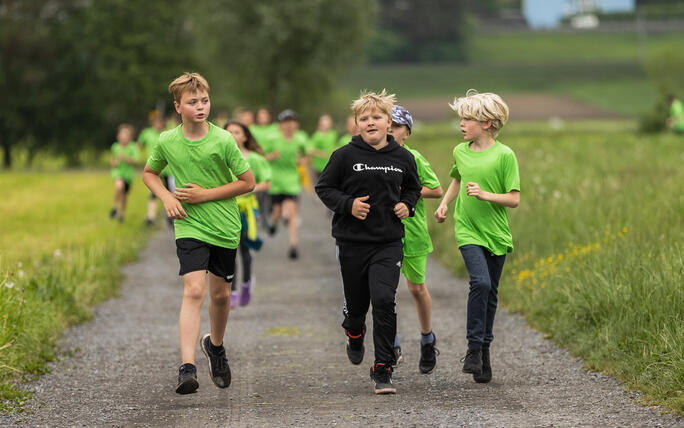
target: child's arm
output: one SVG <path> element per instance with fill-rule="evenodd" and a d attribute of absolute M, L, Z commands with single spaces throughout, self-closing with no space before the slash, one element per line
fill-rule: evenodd
<path fill-rule="evenodd" d="M 253 192 L 265 192 L 269 190 L 270 188 L 270 181 L 265 181 L 255 185 Z"/>
<path fill-rule="evenodd" d="M 162 202 L 168 218 L 173 219 L 182 219 L 187 217 L 187 214 L 184 210 L 181 204 L 166 188 L 163 184 L 159 176 L 160 172 L 153 170 L 147 165 L 146 165 L 143 172 L 142 177 L 144 183 Z"/>
<path fill-rule="evenodd" d="M 421 190 L 421 197 L 424 198 L 441 198 L 443 194 L 443 190 L 441 186 L 438 186 L 434 188 L 430 188 L 426 186 L 423 186 Z"/>
<path fill-rule="evenodd" d="M 341 178 L 343 170 L 342 161 L 339 156 L 334 152 L 328 163 L 322 172 L 315 186 L 315 191 L 321 201 L 332 211 L 339 214 L 351 214 L 360 219 L 362 214 L 364 218 L 370 207 L 369 203 L 368 205 L 359 199 L 367 200 L 367 197 L 361 198 L 354 198 L 339 189 L 341 185 Z M 358 209 L 360 204 L 364 205 L 364 214 Z"/>
<path fill-rule="evenodd" d="M 415 212 L 415 206 L 420 198 L 422 189 L 417 170 L 416 162 L 412 154 L 406 174 L 404 174 L 401 186 L 400 200 L 394 207 L 394 212 L 397 217 L 402 220 L 410 216 L 413 216 Z"/>
<path fill-rule="evenodd" d="M 452 179 L 452 180 L 439 206 L 435 212 L 434 215 L 437 222 L 440 223 L 445 222 L 448 210 L 448 205 L 455 199 L 459 192 L 460 188 L 460 180 Z"/>
<path fill-rule="evenodd" d="M 194 204 L 227 199 L 251 192 L 255 186 L 255 178 L 250 168 L 245 172 L 237 176 L 237 180 L 233 182 L 222 185 L 218 187 L 205 189 L 193 183 L 184 183 L 185 188 L 175 188 L 175 195 L 178 200 L 184 202 Z"/>
<path fill-rule="evenodd" d="M 466 189 L 468 196 L 473 196 L 480 200 L 489 202 L 511 208 L 515 208 L 519 205 L 520 199 L 520 192 L 517 190 L 513 190 L 509 192 L 501 194 L 493 193 L 482 190 L 478 184 L 473 182 L 469 182 Z"/>

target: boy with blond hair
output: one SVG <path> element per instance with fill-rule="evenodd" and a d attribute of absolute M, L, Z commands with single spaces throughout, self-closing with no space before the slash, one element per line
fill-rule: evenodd
<path fill-rule="evenodd" d="M 227 388 L 231 381 L 231 374 L 223 344 L 223 339 L 230 309 L 229 301 L 235 266 L 236 249 L 240 241 L 241 221 L 235 197 L 250 192 L 255 186 L 254 177 L 231 134 L 207 121 L 210 112 L 209 85 L 203 77 L 196 73 L 185 73 L 169 84 L 169 92 L 173 94 L 175 110 L 182 117 L 182 124 L 161 134 L 158 143 L 151 154 L 143 174 L 143 181 L 162 202 L 167 215 L 175 220 L 176 248 L 184 283 L 184 291 L 179 320 L 181 358 L 176 393 L 183 394 L 194 392 L 199 386 L 196 375 L 195 354 L 200 327 L 201 307 L 206 294 L 206 276 L 209 271 L 210 315 L 211 331 L 200 339 L 200 347 L 208 360 L 211 379 L 219 388 Z M 176 188 L 174 193 L 169 192 L 161 182 L 159 175 L 165 166 L 183 187 Z"/>
<path fill-rule="evenodd" d="M 479 94 L 471 89 L 465 97 L 457 98 L 450 106 L 461 117 L 460 126 L 465 141 L 453 149 L 454 162 L 450 174 L 452 181 L 434 215 L 439 224 L 445 221 L 449 203 L 456 198 L 454 217 L 456 239 L 470 277 L 470 284 L 467 308 L 467 336 L 468 346 L 462 371 L 473 375 L 475 382 L 488 383 L 492 377 L 490 346 L 493 340 L 493 326 L 497 305 L 498 286 L 507 253 L 513 252 L 512 236 L 508 223 L 507 208 L 518 207 L 520 199 L 520 183 L 517 159 L 512 150 L 495 139 L 508 119 L 509 108 L 498 95 L 490 93 Z"/>
<path fill-rule="evenodd" d="M 365 318 L 371 303 L 372 307 L 375 360 L 370 372 L 376 394 L 392 394 L 397 392 L 391 380 L 395 359 L 393 344 L 396 331 L 395 296 L 402 264 L 404 228 L 402 220 L 413 215 L 421 190 L 416 164 L 413 155 L 401 147 L 388 132 L 391 124 L 392 108 L 396 97 L 383 90 L 380 94 L 368 93 L 353 102 L 352 107 L 359 132 L 347 145 L 333 152 L 328 163 L 322 172 L 315 189 L 320 199 L 334 214 L 332 221 L 332 234 L 336 241 L 345 299 L 343 328 L 347 337 L 347 355 L 352 364 L 361 364 L 364 354 Z"/>

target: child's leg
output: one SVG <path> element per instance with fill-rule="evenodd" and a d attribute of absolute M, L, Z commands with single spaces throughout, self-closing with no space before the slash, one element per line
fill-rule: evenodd
<path fill-rule="evenodd" d="M 244 241 L 246 238 L 246 232 L 242 238 L 240 242 L 239 247 L 240 255 L 242 263 L 242 283 L 246 283 L 250 281 L 251 277 L 251 272 L 252 258 L 250 250 L 245 244 Z M 235 287 L 235 281 L 233 281 L 233 290 Z"/>
<path fill-rule="evenodd" d="M 271 225 L 276 225 L 277 223 L 280 219 L 282 215 L 282 203 L 279 203 L 273 202 L 272 206 L 271 221 Z"/>
<path fill-rule="evenodd" d="M 119 217 L 120 219 L 124 217 L 125 212 L 127 204 L 127 199 L 128 193 L 130 189 L 130 183 L 128 183 L 122 180 L 122 181 L 124 185 L 123 191 L 120 198 L 120 202 Z"/>
<path fill-rule="evenodd" d="M 369 251 L 360 251 L 358 247 L 346 248 L 342 246 L 337 247 L 341 273 L 343 282 L 345 303 L 343 311 L 344 313 L 344 320 L 341 326 L 352 335 L 355 336 L 362 334 L 366 327 L 365 320 L 370 304 L 370 296 L 368 286 L 368 269 Z"/>
<path fill-rule="evenodd" d="M 283 202 L 282 206 L 286 217 L 290 220 L 288 221 L 289 243 L 289 247 L 296 247 L 298 243 L 298 223 L 297 219 L 298 205 L 296 200 L 288 199 Z"/>
<path fill-rule="evenodd" d="M 150 195 L 148 201 L 147 212 L 147 216 L 146 218 L 151 221 L 153 221 L 156 219 L 157 205 L 156 198 L 153 193 L 150 193 Z"/>
<path fill-rule="evenodd" d="M 124 196 L 125 182 L 120 178 L 116 178 L 114 185 L 115 189 L 114 195 L 113 206 L 118 212 L 121 208 L 121 201 L 123 194 Z"/>
<path fill-rule="evenodd" d="M 491 287 L 487 303 L 487 312 L 483 348 L 488 349 L 494 337 L 493 334 L 493 327 L 498 301 L 498 287 L 506 256 L 504 255 L 498 256 L 487 253 L 487 264 L 491 283 Z"/>
<path fill-rule="evenodd" d="M 426 335 L 432 331 L 431 317 L 432 313 L 432 300 L 429 292 L 425 284 L 425 271 L 427 255 L 422 256 L 404 257 L 401 270 L 407 280 L 408 288 L 415 301 L 421 332 Z"/>
<path fill-rule="evenodd" d="M 368 281 L 372 305 L 373 323 L 373 336 L 375 352 L 375 363 L 384 363 L 389 365 L 394 363 L 395 357 L 393 346 L 396 333 L 396 314 L 395 299 L 400 273 L 400 268 L 403 255 L 403 248 L 400 244 L 395 246 L 386 246 L 376 250 L 371 258 L 368 270 Z"/>
<path fill-rule="evenodd" d="M 210 272 L 209 278 L 210 300 L 209 309 L 211 329 L 211 342 L 216 346 L 222 345 L 230 309 L 230 298 L 231 282 L 227 282 L 225 278 L 217 276 Z"/>
<path fill-rule="evenodd" d="M 467 310 L 467 331 L 468 349 L 473 350 L 478 350 L 482 349 L 485 338 L 488 299 L 491 291 L 491 281 L 486 256 L 487 249 L 476 245 L 466 245 L 459 248 L 463 256 L 470 279 L 470 285 Z"/>
<path fill-rule="evenodd" d="M 181 355 L 182 363 L 195 363 L 195 352 L 200 330 L 200 317 L 201 307 L 206 294 L 206 271 L 202 270 L 187 273 L 183 275 L 184 285 L 184 291 L 179 320 L 180 339 Z"/>

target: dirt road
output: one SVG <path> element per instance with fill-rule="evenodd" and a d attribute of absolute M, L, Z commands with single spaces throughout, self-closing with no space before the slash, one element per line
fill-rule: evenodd
<path fill-rule="evenodd" d="M 365 363 L 353 367 L 346 358 L 341 321 L 342 292 L 327 215 L 314 198 L 304 197 L 301 260 L 287 261 L 285 233 L 268 240 L 257 258 L 255 296 L 251 305 L 231 312 L 226 341 L 234 381 L 228 390 L 220 390 L 211 383 L 203 355 L 197 353 L 200 388 L 196 394 L 181 396 L 174 392 L 179 357 L 177 322 L 182 287 L 172 237 L 164 230 L 151 239 L 139 262 L 126 267 L 121 297 L 100 305 L 92 322 L 69 330 L 60 344 L 69 356 L 52 366 L 52 373 L 27 386 L 36 392 L 27 415 L 16 417 L 0 416 L 0 425 L 59 426 L 358 426 L 372 424 L 384 426 L 504 426 L 508 427 L 591 426 L 684 426 L 682 421 L 637 404 L 613 379 L 584 370 L 581 363 L 528 328 L 522 319 L 501 311 L 497 317 L 492 355 L 494 379 L 489 385 L 475 384 L 469 375 L 462 374 L 460 361 L 465 349 L 464 329 L 467 283 L 453 277 L 433 260 L 428 261 L 428 282 L 434 301 L 434 328 L 441 352 L 436 370 L 428 376 L 418 373 L 418 323 L 413 303 L 402 279 L 398 296 L 399 329 L 406 360 L 393 376 L 399 392 L 394 396 L 374 396 L 368 372 L 373 352 L 368 340 Z M 209 330 L 205 311 L 202 332 Z"/>

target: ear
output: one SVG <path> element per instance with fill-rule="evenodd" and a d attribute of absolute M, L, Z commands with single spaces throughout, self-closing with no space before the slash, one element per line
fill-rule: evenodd
<path fill-rule="evenodd" d="M 174 100 L 174 105 L 176 112 L 180 115 L 181 113 L 180 108 L 180 104 L 179 102 Z"/>
<path fill-rule="evenodd" d="M 481 122 L 483 123 L 482 128 L 486 130 L 491 128 L 492 124 L 492 120 L 489 120 L 485 122 Z"/>

